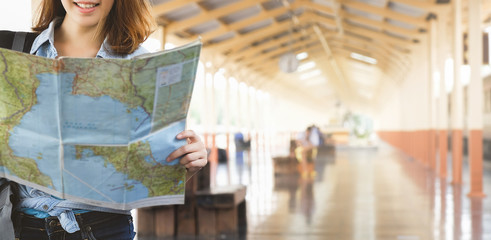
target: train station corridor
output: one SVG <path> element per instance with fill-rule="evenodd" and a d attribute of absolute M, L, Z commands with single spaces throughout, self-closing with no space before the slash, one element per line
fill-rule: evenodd
<path fill-rule="evenodd" d="M 491 0 L 71 0 L 17 0 L 0 2 L 0 137 L 0 217 L 0 240 L 26 234 L 32 227 L 22 227 L 22 219 L 32 219 L 47 236 L 54 226 L 63 234 L 73 233 L 93 239 L 103 238 L 114 220 L 107 227 L 97 222 L 90 226 L 72 213 L 112 220 L 114 216 L 125 221 L 114 228 L 137 240 L 491 240 Z M 20 193 L 1 190 L 19 186 L 34 189 Z"/>

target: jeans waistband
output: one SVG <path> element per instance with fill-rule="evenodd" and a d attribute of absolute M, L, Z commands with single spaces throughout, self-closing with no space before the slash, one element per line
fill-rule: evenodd
<path fill-rule="evenodd" d="M 90 224 L 96 224 L 100 222 L 107 221 L 113 218 L 118 217 L 125 216 L 129 216 L 131 215 L 113 213 L 99 212 L 92 211 L 90 212 L 80 213 L 76 213 L 75 216 L 77 220 L 77 222 L 81 223 Z M 45 222 L 53 220 L 58 221 L 58 218 L 55 216 L 44 218 L 39 218 L 20 212 L 16 212 L 15 215 L 24 218 L 30 219 L 31 221 L 38 222 Z"/>
<path fill-rule="evenodd" d="M 53 235 L 64 231 L 57 217 L 38 218 L 21 212 L 16 212 L 14 215 L 14 225 L 17 239 L 21 238 L 21 232 L 26 230 L 39 232 L 40 235 L 52 236 Z M 131 222 L 131 215 L 100 212 L 87 212 L 85 213 L 81 213 L 75 214 L 76 219 L 80 227 L 81 231 L 79 234 L 86 235 L 91 235 L 91 226 L 110 224 L 118 219 L 124 218 L 126 223 Z M 83 239 L 96 239 L 89 236 Z"/>

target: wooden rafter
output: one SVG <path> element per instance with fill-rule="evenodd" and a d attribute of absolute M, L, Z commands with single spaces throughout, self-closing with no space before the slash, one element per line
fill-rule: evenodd
<path fill-rule="evenodd" d="M 280 46 L 288 43 L 292 41 L 297 41 L 303 38 L 307 38 L 311 37 L 309 35 L 305 36 L 303 32 L 296 32 L 291 34 L 287 34 L 279 38 L 273 39 L 267 42 L 253 46 L 244 51 L 237 52 L 230 55 L 229 54 L 229 59 L 233 61 L 243 58 L 247 58 L 259 55 L 265 50 L 276 46 Z M 311 33 L 311 31 L 307 31 L 307 34 Z"/>
<path fill-rule="evenodd" d="M 386 22 L 382 22 L 356 15 L 347 13 L 348 12 L 343 12 L 343 16 L 345 19 L 349 19 L 351 21 L 357 22 L 377 28 L 398 34 L 406 37 L 411 39 L 419 39 L 421 38 L 420 33 L 418 30 L 411 30 L 395 26 Z"/>
<path fill-rule="evenodd" d="M 301 1 L 301 2 L 304 6 L 308 8 L 317 10 L 330 15 L 334 15 L 335 13 L 334 9 L 331 8 L 317 3 L 312 1 L 302 0 Z"/>
<path fill-rule="evenodd" d="M 398 54 L 397 54 L 393 51 L 388 50 L 382 46 L 377 44 L 369 44 L 369 43 L 357 40 L 354 41 L 349 38 L 340 38 L 336 39 L 333 39 L 332 42 L 336 42 L 344 44 L 352 45 L 367 49 L 370 48 L 375 50 L 372 50 L 390 59 L 392 63 L 397 65 L 401 67 L 407 67 L 408 63 L 408 60 Z"/>
<path fill-rule="evenodd" d="M 378 32 L 377 32 L 363 28 L 345 24 L 344 26 L 347 32 L 348 31 L 355 32 L 355 33 L 360 35 L 365 36 L 376 41 L 380 41 L 380 42 L 394 45 L 398 46 L 403 49 L 409 49 L 409 46 L 413 45 L 415 43 L 410 40 L 399 39 L 399 38 L 388 36 L 385 34 Z"/>
<path fill-rule="evenodd" d="M 234 32 L 238 30 L 243 28 L 268 19 L 272 19 L 278 16 L 282 15 L 286 13 L 291 10 L 284 8 L 278 8 L 273 10 L 267 11 L 261 11 L 258 15 L 227 25 L 222 25 L 217 29 L 200 35 L 205 43 L 206 42 L 229 32 Z M 292 4 L 294 10 L 300 7 L 301 7 L 299 3 Z"/>
<path fill-rule="evenodd" d="M 386 62 L 389 62 L 399 68 L 403 68 L 403 64 L 402 66 L 399 61 L 388 55 L 387 55 L 380 51 L 376 48 L 369 48 L 366 46 L 353 44 L 345 42 L 333 41 L 331 41 L 331 45 L 336 46 L 342 48 L 346 50 L 350 50 L 353 52 L 371 57 L 377 60 L 377 61 L 386 60 Z"/>
<path fill-rule="evenodd" d="M 405 46 L 409 45 L 413 43 L 411 40 L 405 40 L 390 36 L 380 32 L 376 32 L 365 28 L 345 24 L 342 26 L 346 26 L 345 30 L 356 30 L 355 32 L 359 35 L 365 36 L 365 37 L 385 42 L 388 42 L 395 45 Z M 309 14 L 307 16 L 317 22 L 321 22 L 332 26 L 333 22 L 335 21 L 315 14 Z"/>
<path fill-rule="evenodd" d="M 247 74 L 248 82 L 257 86 L 274 87 L 283 84 L 280 88 L 285 92 L 302 92 L 294 83 L 293 79 L 282 81 L 287 75 L 279 72 L 278 59 L 286 52 L 309 52 L 309 59 L 319 63 L 316 67 L 338 84 L 340 95 L 352 97 L 350 85 L 345 87 L 334 72 L 333 60 L 341 62 L 339 69 L 345 71 L 353 64 L 362 68 L 351 56 L 352 51 L 377 59 L 378 63 L 372 66 L 387 78 L 398 78 L 411 63 L 411 49 L 426 38 L 428 23 L 425 18 L 430 13 L 442 14 L 448 12 L 450 4 L 436 4 L 434 0 L 423 1 L 419 0 L 385 0 L 385 5 L 381 7 L 368 4 L 361 0 L 330 0 L 335 3 L 330 7 L 314 0 L 295 0 L 270 10 L 265 9 L 265 3 L 272 0 L 244 0 L 234 1 L 217 8 L 215 3 L 210 3 L 216 7 L 210 10 L 205 8 L 204 0 L 169 0 L 153 6 L 153 13 L 165 30 L 166 34 L 186 42 L 189 37 L 196 38 L 198 31 L 203 42 L 206 54 L 220 55 L 226 62 L 255 73 Z M 195 10 L 197 6 L 200 10 L 199 14 L 191 17 L 181 16 L 175 18 L 180 21 L 173 21 L 164 16 L 176 10 L 186 12 L 186 7 Z M 413 12 L 424 13 L 419 17 L 406 15 L 390 8 L 391 3 L 407 6 L 422 10 Z M 255 6 L 260 10 L 240 13 L 241 19 L 228 24 L 220 19 L 233 18 L 233 14 Z M 484 1 L 483 18 L 491 19 L 491 0 Z M 332 50 L 332 56 L 326 57 L 326 51 L 318 43 L 327 44 Z M 246 32 L 242 31 L 262 24 L 267 21 L 272 23 L 266 26 Z M 216 21 L 218 28 L 205 30 L 210 21 Z M 321 33 L 314 34 L 312 26 L 323 27 Z M 281 20 L 290 12 L 298 14 L 291 19 Z M 355 75 L 347 74 L 344 79 L 348 82 Z M 366 14 L 379 16 L 381 20 L 374 20 Z M 402 25 L 390 22 L 390 20 L 401 21 Z M 349 11 L 350 8 L 359 11 Z M 246 17 L 246 13 L 252 14 Z M 405 23 L 410 27 L 404 27 Z"/>
<path fill-rule="evenodd" d="M 265 38 L 273 36 L 280 33 L 288 30 L 292 28 L 292 23 L 289 21 L 285 21 L 278 23 L 275 20 L 270 26 L 245 34 L 241 35 L 237 35 L 234 37 L 225 41 L 210 45 L 209 47 L 221 52 L 235 52 L 249 45 L 254 42 Z M 304 21 L 303 17 L 301 17 Z"/>
<path fill-rule="evenodd" d="M 427 12 L 439 13 L 439 12 L 448 10 L 449 7 L 450 9 L 450 4 L 437 4 L 435 1 L 431 2 L 433 3 L 414 0 L 390 0 L 390 2 L 399 3 L 409 6 L 417 8 Z"/>
<path fill-rule="evenodd" d="M 336 38 L 342 41 L 354 42 L 355 44 L 364 45 L 368 45 L 372 47 L 376 48 L 384 54 L 393 57 L 399 61 L 405 63 L 409 62 L 408 61 L 407 56 L 410 52 L 410 51 L 405 52 L 401 52 L 389 45 L 374 41 L 370 41 L 365 39 L 359 38 L 352 36 L 348 35 L 344 35 L 341 37 Z"/>
<path fill-rule="evenodd" d="M 166 13 L 168 13 L 185 6 L 190 4 L 198 2 L 202 0 L 179 0 L 177 1 L 170 1 L 156 5 L 152 6 L 153 13 L 155 17 L 158 17 Z"/>
<path fill-rule="evenodd" d="M 364 3 L 352 0 L 345 2 L 342 4 L 347 7 L 352 8 L 387 18 L 407 23 L 423 29 L 426 29 L 427 26 L 425 18 L 419 18 L 401 14 L 390 10 L 387 8 L 382 8 L 374 6 Z"/>
<path fill-rule="evenodd" d="M 259 56 L 254 58 L 250 58 L 246 60 L 241 62 L 243 64 L 247 66 L 252 65 L 258 65 L 263 64 L 266 60 L 267 62 L 270 58 L 274 58 L 275 56 L 279 56 L 286 53 L 291 51 L 293 49 L 301 48 L 305 46 L 311 45 L 316 43 L 319 41 L 316 39 L 308 39 L 306 40 L 300 41 L 291 45 L 287 45 L 274 50 L 267 53 L 262 54 Z"/>
<path fill-rule="evenodd" d="M 205 9 L 201 9 L 200 15 L 181 21 L 172 23 L 167 26 L 170 31 L 175 31 L 184 30 L 197 25 L 213 20 L 215 20 L 222 17 L 259 4 L 269 0 L 249 0 L 247 1 L 241 1 L 236 3 L 230 4 L 224 7 L 208 11 Z"/>
<path fill-rule="evenodd" d="M 346 44 L 331 44 L 332 48 L 335 53 L 336 51 L 346 53 L 346 55 L 345 56 L 351 59 L 351 53 L 355 52 L 362 55 L 373 58 L 377 60 L 377 65 L 375 66 L 387 68 L 388 67 L 393 67 L 399 69 L 400 69 L 400 67 L 394 64 L 392 60 L 392 59 L 377 52 L 370 50 L 362 48 L 359 48 L 355 46 Z"/>
<path fill-rule="evenodd" d="M 268 62 L 261 64 L 255 64 L 252 66 L 251 67 L 252 69 L 257 71 L 266 70 L 270 71 L 272 67 L 277 67 L 278 65 L 278 63 L 277 58 L 272 58 L 274 59 L 270 59 Z M 300 49 L 293 51 L 294 54 L 297 54 L 301 52 L 309 52 L 322 50 L 322 47 L 319 45 L 314 45 L 312 46 Z"/>

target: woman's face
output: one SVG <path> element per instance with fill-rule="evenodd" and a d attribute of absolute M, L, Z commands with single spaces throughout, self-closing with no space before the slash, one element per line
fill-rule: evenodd
<path fill-rule="evenodd" d="M 65 18 L 69 18 L 69 20 L 81 27 L 95 27 L 103 19 L 108 15 L 114 3 L 114 0 L 61 0 L 63 6 L 67 13 Z"/>

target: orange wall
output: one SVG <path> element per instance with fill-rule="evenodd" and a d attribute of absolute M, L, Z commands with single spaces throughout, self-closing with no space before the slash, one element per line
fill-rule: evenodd
<path fill-rule="evenodd" d="M 410 156 L 419 161 L 425 165 L 435 169 L 436 163 L 436 153 L 437 133 L 432 130 L 418 130 L 416 131 L 379 131 L 378 134 L 380 138 L 395 147 L 401 150 Z"/>

